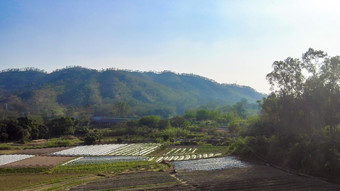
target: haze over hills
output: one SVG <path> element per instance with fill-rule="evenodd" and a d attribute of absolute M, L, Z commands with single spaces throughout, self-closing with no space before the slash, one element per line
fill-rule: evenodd
<path fill-rule="evenodd" d="M 73 67 L 55 71 L 51 73 L 47 73 L 37 69 L 15 70 L 7 70 L 0 73 L 0 101 L 2 105 L 7 104 L 7 109 L 11 111 L 22 112 L 27 112 L 38 114 L 51 112 L 55 115 L 65 113 L 68 107 L 78 107 L 91 106 L 95 115 L 107 115 L 112 113 L 112 105 L 118 102 L 127 104 L 130 114 L 139 115 L 150 115 L 155 114 L 163 116 L 178 114 L 182 114 L 185 110 L 199 107 L 203 105 L 210 104 L 220 105 L 233 104 L 243 99 L 247 99 L 249 103 L 254 103 L 258 100 L 262 99 L 264 95 L 247 86 L 241 86 L 233 84 L 220 84 L 209 79 L 197 75 L 189 74 L 177 74 L 172 72 L 166 71 L 160 73 L 119 70 L 109 69 L 100 71 L 78 67 Z"/>

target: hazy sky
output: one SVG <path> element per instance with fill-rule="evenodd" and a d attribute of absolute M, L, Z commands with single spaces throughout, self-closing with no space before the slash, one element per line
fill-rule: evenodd
<path fill-rule="evenodd" d="M 294 57 L 299 57 L 310 47 L 326 51 L 331 56 L 340 55 L 340 1 L 336 0 L 267 0 L 235 0 L 231 1 L 183 0 L 83 0 L 79 1 L 73 0 L 33 0 L 11 1 L 1 0 L 0 5 L 0 70 L 10 68 L 35 67 L 49 71 L 75 65 L 97 69 L 110 68 L 128 69 L 146 71 L 158 71 L 169 70 L 179 73 L 192 73 L 207 77 L 221 83 L 236 83 L 250 86 L 261 92 L 269 93 L 269 86 L 265 79 L 265 75 L 271 71 L 271 64 L 276 60 L 281 60 L 289 56 Z"/>

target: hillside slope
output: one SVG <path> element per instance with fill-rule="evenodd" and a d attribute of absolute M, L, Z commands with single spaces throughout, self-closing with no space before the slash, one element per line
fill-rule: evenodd
<path fill-rule="evenodd" d="M 129 109 L 129 114 L 140 115 L 147 115 L 156 114 L 164 116 L 184 113 L 185 110 L 198 107 L 206 104 L 213 103 L 219 105 L 228 104 L 232 104 L 239 101 L 243 98 L 247 99 L 249 103 L 254 103 L 258 100 L 262 99 L 264 95 L 247 86 L 242 86 L 225 84 L 221 84 L 200 76 L 189 74 L 176 74 L 168 71 L 160 73 L 128 71 L 122 70 L 106 70 L 100 71 L 76 67 L 54 71 L 50 75 L 39 70 L 27 70 L 23 71 L 15 70 L 4 71 L 0 73 L 0 103 L 7 104 L 8 110 L 19 112 L 29 112 L 35 114 L 43 112 L 65 113 L 68 107 L 78 108 L 90 105 L 97 115 L 103 115 L 114 114 L 113 105 L 118 102 L 127 104 Z"/>

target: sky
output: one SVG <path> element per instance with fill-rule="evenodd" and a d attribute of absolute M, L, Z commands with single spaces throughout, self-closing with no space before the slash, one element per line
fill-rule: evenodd
<path fill-rule="evenodd" d="M 339 9 L 340 1 L 336 0 L 222 0 L 169 0 L 163 1 L 155 0 L 51 0 L 0 0 L 0 70 L 11 68 L 35 67 L 49 72 L 69 66 L 79 66 L 95 69 L 113 68 L 144 71 L 154 71 L 158 72 L 169 70 L 178 73 L 190 73 L 200 75 L 222 83 L 235 83 L 249 86 L 263 93 L 270 93 L 270 87 L 265 77 L 272 69 L 272 63 L 277 60 L 282 60 L 288 57 L 300 58 L 310 47 L 319 50 L 323 50 L 331 56 L 340 55 L 340 14 Z"/>

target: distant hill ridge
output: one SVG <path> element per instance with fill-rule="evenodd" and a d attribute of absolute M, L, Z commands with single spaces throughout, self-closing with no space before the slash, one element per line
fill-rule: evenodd
<path fill-rule="evenodd" d="M 243 98 L 247 99 L 249 103 L 254 103 L 258 100 L 262 99 L 264 95 L 247 86 L 241 86 L 234 84 L 220 84 L 207 78 L 192 74 L 178 74 L 168 71 L 158 73 L 154 72 L 144 72 L 112 69 L 100 70 L 88 69 L 80 67 L 72 67 L 58 70 L 51 73 L 47 73 L 42 70 L 32 68 L 24 69 L 11 69 L 0 72 L 0 103 L 11 102 L 8 99 L 9 95 L 14 95 L 24 103 L 33 105 L 38 103 L 42 105 L 46 104 L 66 108 L 70 106 L 76 107 L 83 106 L 87 104 L 101 107 L 98 112 L 108 112 L 109 106 L 118 101 L 127 103 L 131 111 L 138 113 L 149 112 L 150 114 L 162 112 L 170 114 L 181 114 L 186 110 L 210 103 L 221 104 L 232 104 L 239 101 Z M 41 107 L 35 110 L 41 110 L 45 108 Z"/>

